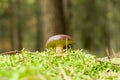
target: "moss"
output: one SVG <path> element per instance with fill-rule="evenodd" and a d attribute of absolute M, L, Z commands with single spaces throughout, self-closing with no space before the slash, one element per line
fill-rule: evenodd
<path fill-rule="evenodd" d="M 108 61 L 100 61 L 95 58 L 95 56 L 90 54 L 83 50 L 74 50 L 68 49 L 70 50 L 65 51 L 65 54 L 60 56 L 57 55 L 54 50 L 50 49 L 48 49 L 42 52 L 31 52 L 23 50 L 22 49 L 21 54 L 11 55 L 0 55 L 0 61 L 1 59 L 0 66 L 0 79 L 3 80 L 52 80 L 65 79 L 78 80 L 78 79 L 82 80 L 101 79 L 106 80 L 110 79 L 110 80 L 114 79 L 116 80 L 120 79 L 119 77 L 120 73 L 120 67 Z M 109 75 L 112 74 L 114 75 Z"/>

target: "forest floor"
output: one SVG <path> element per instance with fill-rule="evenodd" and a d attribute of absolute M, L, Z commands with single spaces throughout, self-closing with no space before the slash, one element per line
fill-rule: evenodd
<path fill-rule="evenodd" d="M 104 58 L 97 58 L 96 56 L 92 55 L 87 52 L 83 50 L 72 50 L 70 49 L 65 51 L 65 53 L 61 55 L 60 54 L 56 54 L 53 49 L 48 49 L 42 52 L 35 51 L 37 52 L 31 52 L 24 50 L 22 50 L 19 54 L 11 55 L 0 55 L 0 80 L 120 80 L 120 63 L 113 63 L 119 61 L 120 61 L 120 59 L 118 58 L 113 59 L 109 60 Z"/>

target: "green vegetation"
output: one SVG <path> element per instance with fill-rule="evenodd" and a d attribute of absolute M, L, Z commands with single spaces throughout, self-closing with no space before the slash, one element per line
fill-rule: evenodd
<path fill-rule="evenodd" d="M 96 57 L 92 55 L 87 53 L 86 51 L 80 50 L 69 50 L 65 51 L 65 54 L 61 55 L 56 54 L 53 49 L 49 49 L 42 52 L 30 52 L 23 50 L 22 49 L 21 54 L 11 55 L 0 55 L 0 80 L 59 80 L 57 79 L 62 80 L 116 80 L 120 79 L 120 69 L 119 65 L 117 65 L 113 64 L 108 61 L 103 61 L 105 62 L 99 61 L 98 61 Z"/>

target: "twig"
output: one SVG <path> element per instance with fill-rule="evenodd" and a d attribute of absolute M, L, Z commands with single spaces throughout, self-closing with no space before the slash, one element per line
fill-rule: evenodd
<path fill-rule="evenodd" d="M 74 74 L 74 72 L 73 65 L 70 69 L 70 75 L 73 76 Z"/>
<path fill-rule="evenodd" d="M 115 52 L 113 48 L 111 49 L 112 51 L 112 53 L 114 57 L 117 57 Z"/>
<path fill-rule="evenodd" d="M 106 50 L 105 48 L 106 54 L 107 56 L 109 61 L 111 62 L 110 57 L 110 53 L 107 47 Z"/>
<path fill-rule="evenodd" d="M 69 54 L 55 54 L 54 57 L 61 57 L 71 55 Z"/>
<path fill-rule="evenodd" d="M 64 80 L 70 80 L 72 79 L 68 76 L 67 75 L 63 68 L 62 68 L 61 64 L 58 64 L 59 67 L 61 71 L 61 75 L 63 76 Z"/>
<path fill-rule="evenodd" d="M 104 58 L 97 58 L 96 60 L 99 62 L 103 63 L 107 61 L 105 58 L 107 57 Z M 120 66 L 120 64 L 116 64 L 112 62 L 111 62 L 113 65 Z"/>
<path fill-rule="evenodd" d="M 0 53 L 0 55 L 10 55 L 20 53 L 22 51 L 15 50 L 13 51 L 11 51 Z"/>

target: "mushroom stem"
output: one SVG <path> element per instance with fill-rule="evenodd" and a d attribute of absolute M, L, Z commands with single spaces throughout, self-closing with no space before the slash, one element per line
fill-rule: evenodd
<path fill-rule="evenodd" d="M 56 53 L 63 53 L 63 47 L 59 46 L 56 46 Z"/>

